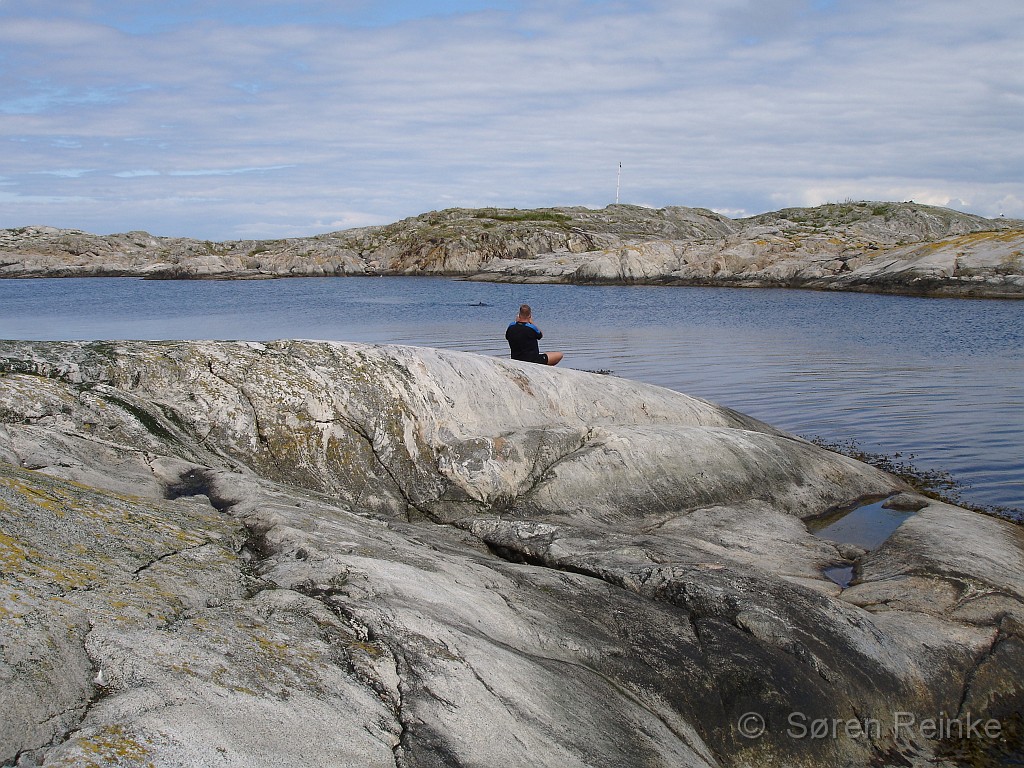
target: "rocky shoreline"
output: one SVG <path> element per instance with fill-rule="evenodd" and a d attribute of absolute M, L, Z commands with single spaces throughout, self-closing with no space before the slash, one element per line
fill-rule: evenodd
<path fill-rule="evenodd" d="M 707 210 L 677 207 L 656 209 L 617 205 L 600 210 L 570 207 L 537 210 L 455 209 L 428 213 L 392 224 L 284 240 L 216 242 L 157 237 L 141 231 L 105 236 L 45 227 L 0 230 L 0 277 L 132 276 L 153 279 L 263 279 L 281 277 L 383 275 L 442 275 L 497 282 L 546 282 L 791 288 L 987 298 L 1024 298 L 1024 221 L 993 219 L 913 203 L 851 202 L 783 210 L 736 221 Z"/>
<path fill-rule="evenodd" d="M 672 391 L 610 377 L 439 350 L 323 342 L 3 342 L 0 349 L 0 765 L 80 765 L 641 766 L 953 766 L 966 750 L 975 766 L 1021 748 L 1019 721 L 1024 702 L 1024 528 L 914 494 L 894 476 L 808 443 L 734 411 Z M 870 550 L 815 536 L 809 522 L 884 497 L 909 515 L 884 543 Z M 827 577 L 835 566 L 853 570 L 849 587 Z"/>

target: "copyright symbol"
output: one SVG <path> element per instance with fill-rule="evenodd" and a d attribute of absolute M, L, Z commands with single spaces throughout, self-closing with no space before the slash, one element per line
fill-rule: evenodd
<path fill-rule="evenodd" d="M 766 726 L 765 720 L 761 714 L 754 712 L 749 712 L 744 714 L 738 719 L 737 723 L 739 734 L 743 737 L 751 740 L 760 738 L 765 732 Z"/>

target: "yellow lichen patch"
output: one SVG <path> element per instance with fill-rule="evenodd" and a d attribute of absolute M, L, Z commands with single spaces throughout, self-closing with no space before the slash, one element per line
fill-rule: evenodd
<path fill-rule="evenodd" d="M 21 477 L 12 474 L 0 477 L 0 486 L 5 487 L 31 501 L 37 506 L 62 517 L 67 513 L 83 518 L 117 526 L 130 525 L 160 536 L 171 536 L 178 540 L 191 544 L 198 544 L 206 540 L 203 534 L 167 519 L 167 512 L 148 499 L 104 491 L 99 493 L 95 488 L 34 473 L 29 475 L 27 470 L 20 470 Z M 197 515 L 197 522 L 220 522 L 219 515 Z M 114 530 L 123 535 L 123 531 L 115 526 Z"/>
<path fill-rule="evenodd" d="M 376 659 L 384 654 L 383 649 L 373 643 L 358 641 L 353 641 L 348 644 L 348 647 L 352 650 L 362 651 L 372 658 Z"/>
<path fill-rule="evenodd" d="M 55 512 L 59 507 L 59 499 L 55 496 L 39 488 L 29 484 L 15 477 L 6 476 L 8 477 L 0 477 L 0 486 L 4 486 L 12 491 L 25 497 L 41 507 Z"/>
<path fill-rule="evenodd" d="M 1010 244 L 1024 242 L 1024 230 L 1016 229 L 974 232 L 946 238 L 933 242 L 920 244 L 919 248 L 930 250 L 952 248 L 969 248 L 988 243 Z"/>
<path fill-rule="evenodd" d="M 956 239 L 960 241 L 970 241 L 993 240 L 1004 242 L 1011 242 L 1019 240 L 1024 240 L 1024 230 L 1018 229 L 1008 229 L 1006 230 L 1001 230 L 971 233 Z"/>
<path fill-rule="evenodd" d="M 89 734 L 80 736 L 69 744 L 76 748 L 72 753 L 48 764 L 58 766 L 76 766 L 76 768 L 105 768 L 111 766 L 121 766 L 135 768 L 155 768 L 152 759 L 156 754 L 152 739 L 131 733 L 124 726 L 113 724 L 104 726 Z"/>
<path fill-rule="evenodd" d="M 11 509 L 0 516 L 0 574 L 34 599 L 48 599 L 56 595 L 72 596 L 78 590 L 102 589 L 109 597 L 110 619 L 121 626 L 143 620 L 148 607 L 161 614 L 157 622 L 184 609 L 176 579 L 191 579 L 196 566 L 203 568 L 212 555 L 203 553 L 201 564 L 187 557 L 182 562 L 165 558 L 176 553 L 193 551 L 208 543 L 211 529 L 215 539 L 231 533 L 234 526 L 212 510 L 145 499 L 132 503 L 119 500 L 118 496 L 39 473 L 10 466 L 0 466 L 0 492 Z M 233 554 L 225 550 L 213 559 L 222 564 L 231 564 Z M 160 563 L 159 573 L 147 571 L 135 579 L 142 566 Z M 3 601 L 8 614 L 15 609 L 9 601 Z M 130 581 L 131 589 L 122 588 Z"/>
<path fill-rule="evenodd" d="M 131 503 L 145 503 L 149 500 L 145 497 L 131 494 L 105 490 L 102 492 L 113 499 Z M 62 478 L 60 481 L 65 486 L 89 493 L 95 493 L 97 488 L 72 480 Z"/>
<path fill-rule="evenodd" d="M 170 664 L 169 667 L 173 671 L 193 677 L 200 678 L 201 676 L 199 672 L 188 662 Z"/>
<path fill-rule="evenodd" d="M 0 620 L 15 620 L 20 619 L 32 611 L 32 606 L 21 599 L 22 595 L 7 584 L 0 583 Z"/>
<path fill-rule="evenodd" d="M 20 570 L 24 565 L 27 558 L 27 552 L 14 538 L 0 531 L 0 570 L 5 571 Z"/>
<path fill-rule="evenodd" d="M 41 565 L 37 567 L 37 572 L 41 575 L 46 576 L 51 583 L 66 590 L 80 589 L 94 585 L 101 575 L 98 567 L 89 563 L 78 562 L 73 565 L 54 566 L 52 567 Z"/>

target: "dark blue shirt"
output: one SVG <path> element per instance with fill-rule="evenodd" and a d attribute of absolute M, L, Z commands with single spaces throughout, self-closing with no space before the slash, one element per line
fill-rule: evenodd
<path fill-rule="evenodd" d="M 511 359 L 536 363 L 543 363 L 547 361 L 539 351 L 538 342 L 542 337 L 542 333 L 539 328 L 532 323 L 513 322 L 508 327 L 505 335 L 510 347 Z"/>

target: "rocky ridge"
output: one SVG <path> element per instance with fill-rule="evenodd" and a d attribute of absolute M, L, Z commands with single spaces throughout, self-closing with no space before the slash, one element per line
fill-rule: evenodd
<path fill-rule="evenodd" d="M 791 287 L 936 295 L 1020 298 L 1024 293 L 1024 222 L 983 217 L 912 203 L 853 202 L 789 209 L 734 221 L 709 210 L 673 207 L 658 210 L 617 204 L 601 210 L 571 207 L 524 211 L 505 209 L 454 209 L 428 213 L 393 224 L 285 240 L 212 242 L 180 238 L 160 238 L 141 232 L 104 236 L 45 227 L 0 230 L 0 276 L 137 276 L 155 278 L 249 278 L 397 274 L 452 275 L 491 281 L 637 283 L 758 287 Z"/>
<path fill-rule="evenodd" d="M 708 402 L 615 378 L 430 349 L 294 341 L 266 343 L 182 342 L 0 343 L 0 760 L 0 764 L 64 766 L 146 765 L 573 766 L 785 766 L 954 765 L 941 756 L 963 746 L 896 723 L 913 718 L 992 718 L 1009 730 L 1024 698 L 1024 530 L 1007 522 L 913 495 L 896 478 Z M 808 520 L 883 496 L 917 511 L 882 545 L 869 552 L 810 534 Z M 862 735 L 840 728 L 830 739 L 793 736 L 800 717 L 836 724 L 864 722 Z M 822 575 L 826 566 L 852 564 L 856 579 L 845 589 Z M 997 737 L 969 747 L 1003 749 Z"/>

